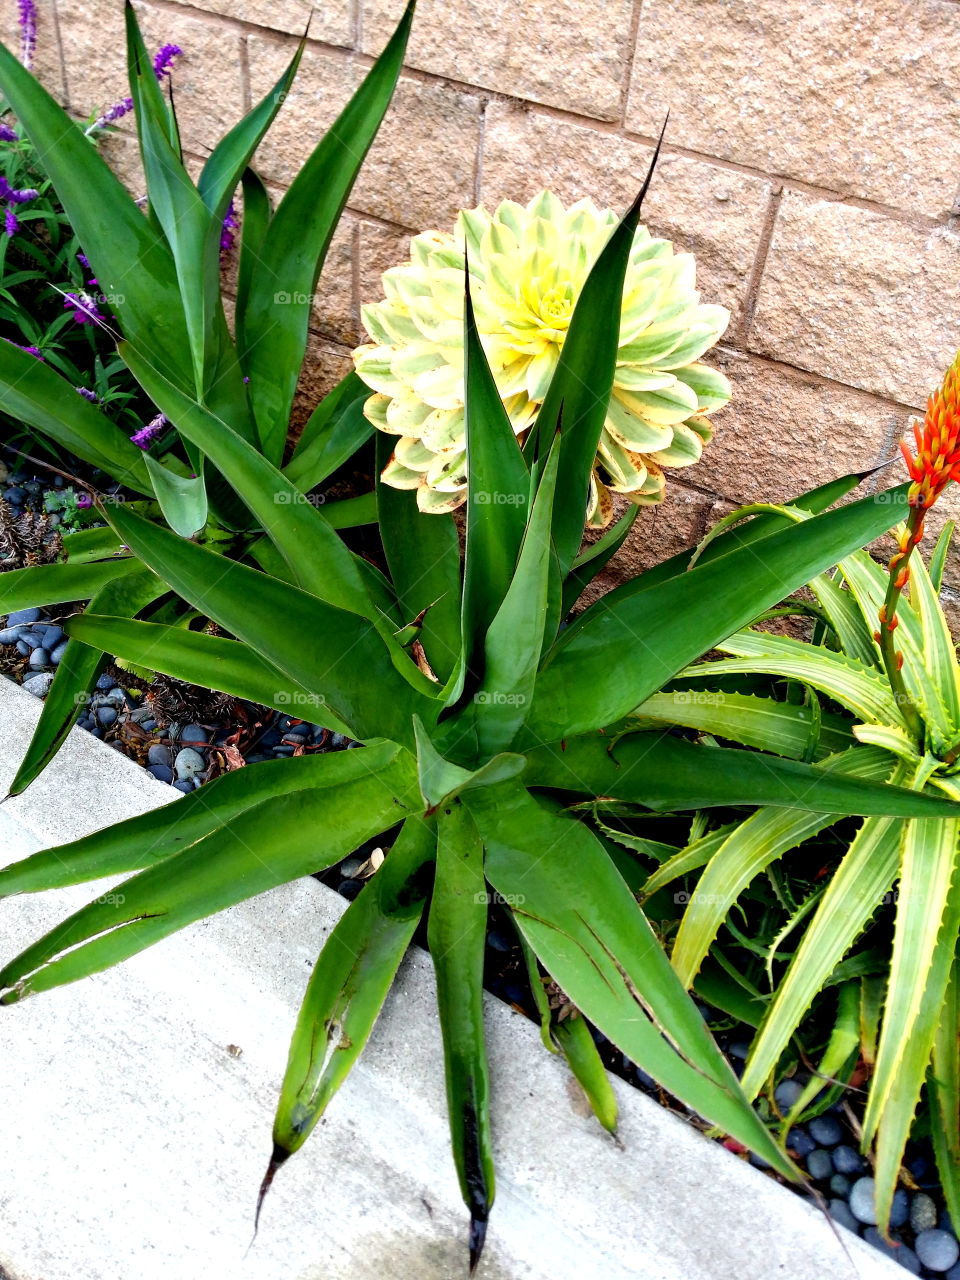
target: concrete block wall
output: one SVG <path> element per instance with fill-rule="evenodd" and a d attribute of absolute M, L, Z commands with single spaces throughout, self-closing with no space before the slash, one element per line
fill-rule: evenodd
<path fill-rule="evenodd" d="M 380 297 L 379 272 L 404 258 L 410 232 L 450 225 L 459 207 L 528 197 L 545 184 L 567 201 L 584 196 L 623 209 L 641 182 L 665 111 L 671 112 L 665 152 L 644 212 L 651 230 L 696 253 L 703 298 L 730 306 L 734 320 L 714 359 L 735 383 L 735 401 L 716 419 L 717 437 L 698 467 L 671 473 L 666 503 L 642 517 L 632 562 L 652 562 L 697 539 L 714 514 L 753 499 L 780 500 L 846 470 L 871 467 L 887 459 L 960 345 L 960 4 L 955 0 L 422 0 L 396 98 L 332 247 L 314 319 L 314 360 L 307 393 L 315 395 L 349 367 L 349 349 L 360 339 L 359 304 Z M 149 43 L 176 42 L 185 50 L 175 72 L 176 99 L 188 148 L 196 159 L 277 79 L 312 9 L 304 0 L 137 0 Z M 386 40 L 403 0 L 328 0 L 314 11 L 301 74 L 259 156 L 261 172 L 279 191 L 292 176 Z M 41 0 L 39 74 L 78 116 L 106 105 L 125 91 L 121 0 Z M 139 183 L 135 151 L 128 134 L 108 143 L 110 156 L 132 187 Z M 7 35 L 16 38 L 16 5 L 4 0 Z M 947 582 L 960 590 L 960 561 L 954 556 Z M 895 464 L 883 479 L 904 477 Z"/>

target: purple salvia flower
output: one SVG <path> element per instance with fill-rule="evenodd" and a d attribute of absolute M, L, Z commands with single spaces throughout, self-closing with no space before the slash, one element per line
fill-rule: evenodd
<path fill-rule="evenodd" d="M 97 307 L 95 298 L 85 293 L 78 294 L 73 292 L 64 293 L 64 308 L 72 311 L 74 320 L 79 324 L 95 323 L 100 324 L 104 323 L 104 318 L 100 313 Z"/>
<path fill-rule="evenodd" d="M 84 387 L 75 387 L 76 391 L 84 398 L 92 403 L 100 403 L 100 398 L 94 391 Z"/>
<path fill-rule="evenodd" d="M 220 238 L 220 254 L 222 259 L 232 251 L 235 239 L 235 233 L 240 224 L 236 214 L 235 201 L 231 199 L 223 221 Z"/>
<path fill-rule="evenodd" d="M 28 69 L 32 68 L 37 38 L 37 15 L 34 0 L 18 0 L 19 14 L 19 23 L 21 30 L 21 62 Z"/>
<path fill-rule="evenodd" d="M 177 44 L 167 43 L 158 50 L 154 57 L 153 64 L 156 77 L 160 80 L 170 74 L 173 59 L 182 54 L 182 49 Z"/>
<path fill-rule="evenodd" d="M 78 509 L 87 509 L 91 508 L 93 504 L 91 496 L 89 494 L 81 492 L 76 497 L 76 505 Z"/>
<path fill-rule="evenodd" d="M 36 199 L 39 194 L 38 190 L 29 188 L 19 189 L 12 188 L 5 176 L 0 175 L 0 201 L 16 204 L 22 204 Z"/>
<path fill-rule="evenodd" d="M 147 450 L 166 425 L 168 420 L 164 414 L 160 413 L 148 423 L 143 426 L 129 438 L 132 443 L 143 450 Z"/>
<path fill-rule="evenodd" d="M 120 119 L 133 109 L 133 97 L 127 96 L 110 107 L 85 130 L 87 135 Z M 174 58 L 182 53 L 181 47 L 173 44 L 164 44 L 154 56 L 154 71 L 159 81 L 169 76 Z"/>
<path fill-rule="evenodd" d="M 3 339 L 19 349 L 33 356 L 39 360 L 45 362 L 45 359 L 40 350 L 34 346 L 25 346 L 12 342 L 8 339 Z"/>
<path fill-rule="evenodd" d="M 10 127 L 4 124 L 0 124 L 0 141 L 15 141 L 19 140 L 19 135 Z"/>
<path fill-rule="evenodd" d="M 11 237 L 15 235 L 19 229 L 19 223 L 15 214 L 11 208 L 7 207 L 4 211 L 4 229 L 7 235 Z"/>

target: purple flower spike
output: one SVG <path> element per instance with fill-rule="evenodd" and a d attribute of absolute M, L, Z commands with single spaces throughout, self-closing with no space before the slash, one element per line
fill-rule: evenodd
<path fill-rule="evenodd" d="M 64 308 L 72 311 L 74 320 L 79 324 L 104 324 L 104 319 L 97 307 L 95 298 L 89 295 L 69 292 L 64 295 Z"/>
<path fill-rule="evenodd" d="M 87 509 L 91 508 L 93 504 L 92 499 L 89 494 L 81 492 L 76 498 L 76 505 L 78 509 Z"/>
<path fill-rule="evenodd" d="M 223 221 L 220 239 L 220 254 L 222 259 L 232 251 L 235 239 L 235 233 L 239 226 L 239 221 L 236 215 L 235 201 L 231 199 Z"/>
<path fill-rule="evenodd" d="M 155 55 L 153 63 L 155 74 L 158 80 L 169 74 L 174 58 L 182 54 L 182 50 L 177 44 L 167 43 L 162 46 Z"/>
<path fill-rule="evenodd" d="M 88 135 L 120 119 L 133 109 L 133 97 L 127 96 L 110 107 L 84 131 Z M 183 52 L 176 44 L 163 44 L 154 57 L 154 71 L 159 81 L 170 75 L 173 60 Z"/>
<path fill-rule="evenodd" d="M 21 62 L 28 69 L 32 68 L 37 38 L 37 15 L 34 0 L 18 0 L 19 14 L 19 23 L 21 30 Z"/>
<path fill-rule="evenodd" d="M 28 188 L 22 189 L 16 189 L 11 187 L 6 177 L 0 174 L 0 200 L 16 204 L 21 204 L 29 202 L 37 198 L 39 194 L 37 190 Z"/>
<path fill-rule="evenodd" d="M 19 229 L 19 223 L 14 212 L 11 208 L 7 207 L 4 212 L 4 229 L 7 235 L 11 237 L 16 234 Z"/>
<path fill-rule="evenodd" d="M 100 403 L 100 399 L 96 392 L 84 387 L 77 387 L 76 390 L 81 396 L 92 403 Z"/>
<path fill-rule="evenodd" d="M 167 418 L 161 413 L 142 427 L 130 437 L 132 443 L 143 450 L 147 450 L 155 439 L 167 424 Z"/>
<path fill-rule="evenodd" d="M 19 140 L 19 136 L 13 129 L 6 125 L 0 123 L 0 141 L 15 141 Z"/>

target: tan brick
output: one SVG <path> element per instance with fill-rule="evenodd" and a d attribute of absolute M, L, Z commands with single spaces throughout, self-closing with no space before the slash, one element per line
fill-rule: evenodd
<path fill-rule="evenodd" d="M 152 53 L 164 43 L 177 43 L 184 52 L 175 62 L 172 80 L 178 119 L 185 148 L 197 151 L 211 149 L 243 113 L 239 36 L 218 26 L 169 10 L 161 11 L 138 3 L 137 11 L 146 44 Z M 66 64 L 71 109 L 80 116 L 104 110 L 129 92 L 126 64 L 123 7 L 119 4 L 97 3 L 93 19 L 90 4 L 77 0 L 60 0 L 57 5 Z M 128 116 L 121 127 L 132 132 L 133 120 Z"/>
<path fill-rule="evenodd" d="M 31 70 L 43 86 L 61 103 L 65 103 L 66 95 L 54 12 L 51 6 L 37 4 L 37 35 Z M 3 6 L 0 16 L 0 39 L 19 59 L 22 49 L 22 35 L 18 19 L 18 6 L 11 3 Z"/>
<path fill-rule="evenodd" d="M 936 215 L 952 206 L 960 170 L 960 7 L 948 0 L 909 4 L 899 0 L 872 0 L 845 5 L 834 0 L 755 0 L 750 5 L 723 0 L 646 0 L 642 8 L 627 116 L 628 127 L 649 136 L 658 131 L 667 105 L 671 108 L 669 140 L 695 150 L 876 201 Z"/>
<path fill-rule="evenodd" d="M 348 217 L 344 217 L 335 231 L 316 290 L 314 306 L 311 313 L 311 327 L 322 335 L 351 346 L 359 341 L 359 336 L 353 286 L 353 269 L 356 222 Z"/>
<path fill-rule="evenodd" d="M 133 197 L 137 200 L 146 194 L 146 182 L 141 161 L 139 148 L 136 137 L 118 130 L 101 137 L 98 150 Z"/>
<path fill-rule="evenodd" d="M 575 0 L 486 0 L 482 4 L 464 0 L 419 0 L 407 57 L 408 65 L 515 97 L 568 109 L 601 119 L 618 119 L 628 63 L 632 0 L 606 0 L 586 5 Z M 383 47 L 404 9 L 403 0 L 363 0 L 363 49 L 374 55 Z"/>
<path fill-rule="evenodd" d="M 310 38 L 340 45 L 350 45 L 353 41 L 355 25 L 352 12 L 352 0 L 334 0 L 324 5 L 316 6 L 308 0 L 195 0 L 193 7 L 268 29 L 300 35 L 306 31 L 308 23 Z"/>
<path fill-rule="evenodd" d="M 355 210 L 420 229 L 451 222 L 459 208 L 474 203 L 475 169 L 479 137 L 480 99 L 444 86 L 402 79 L 378 136 L 364 164 L 349 203 Z M 363 71 L 347 57 L 313 47 L 306 52 L 298 79 L 258 156 L 261 171 L 276 182 L 288 184 L 361 81 Z M 250 40 L 251 83 L 255 94 L 264 93 L 279 75 L 291 47 L 254 36 Z"/>
<path fill-rule="evenodd" d="M 389 228 L 363 220 L 360 225 L 359 280 L 359 305 L 379 301 L 384 297 L 381 279 L 383 271 L 409 260 L 409 233 Z"/>
<path fill-rule="evenodd" d="M 734 387 L 731 402 L 714 416 L 715 435 L 698 464 L 684 471 L 694 484 L 711 490 L 738 504 L 757 501 L 782 502 L 841 475 L 870 468 L 889 455 L 889 442 L 896 431 L 905 429 L 909 415 L 906 411 L 897 412 L 888 405 L 848 389 L 827 384 L 809 375 L 778 367 L 725 348 L 708 354 L 707 362 L 725 373 Z"/>
<path fill-rule="evenodd" d="M 308 340 L 307 351 L 291 415 L 290 440 L 294 441 L 298 438 L 303 426 L 317 405 L 341 379 L 351 372 L 353 365 L 347 348 L 310 334 Z"/>
<path fill-rule="evenodd" d="M 525 201 L 546 185 L 567 203 L 589 195 L 598 204 L 624 210 L 635 197 L 645 176 L 653 148 L 539 113 L 500 103 L 491 103 L 486 117 L 482 166 L 482 199 L 491 208 L 505 198 Z M 673 154 L 662 155 L 642 213 L 651 230 L 697 256 L 699 284 L 705 301 L 718 302 L 736 311 L 744 302 L 749 274 L 756 256 L 770 193 L 768 182 Z"/>
<path fill-rule="evenodd" d="M 761 284 L 750 346 L 775 358 L 910 405 L 924 404 L 929 389 L 938 383 L 960 344 L 960 236 L 946 228 L 920 230 L 871 211 L 789 193 L 780 208 Z"/>

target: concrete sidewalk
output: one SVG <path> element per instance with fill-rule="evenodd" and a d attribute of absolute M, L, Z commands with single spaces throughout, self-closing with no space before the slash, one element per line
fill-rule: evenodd
<path fill-rule="evenodd" d="M 270 1125 L 296 1011 L 319 946 L 345 906 L 342 898 L 306 879 L 195 925 L 110 972 L 0 1011 L 0 1265 L 12 1280 L 445 1280 L 466 1275 L 466 1222 L 448 1149 L 440 1042 L 429 959 L 419 951 L 409 957 L 366 1052 L 305 1149 L 279 1172 L 251 1248 L 255 1193 L 270 1151 Z M 796 1197 L 618 1080 L 613 1082 L 621 1104 L 620 1148 L 589 1118 L 562 1062 L 544 1052 L 532 1023 L 490 998 L 488 1016 L 499 1185 L 480 1277 L 490 1280 L 895 1280 L 904 1272 Z M 54 764 L 25 795 L 0 807 L 2 863 L 171 800 L 171 790 L 87 734 L 75 730 Z M 0 901 L 0 957 L 7 959 L 104 888 L 96 886 Z M 0 791 L 6 790 L 41 704 L 0 678 Z"/>

